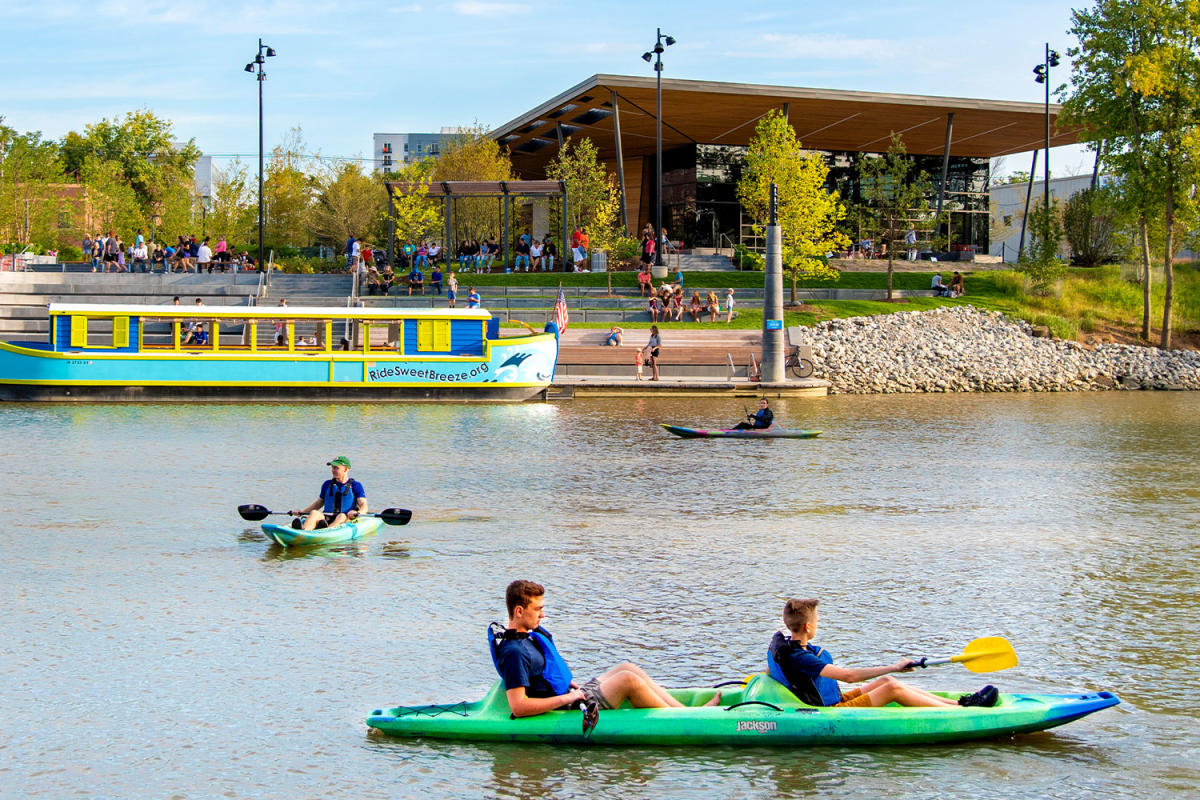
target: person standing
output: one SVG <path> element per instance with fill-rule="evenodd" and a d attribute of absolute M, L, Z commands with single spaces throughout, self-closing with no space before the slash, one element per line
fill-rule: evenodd
<path fill-rule="evenodd" d="M 447 279 L 447 290 L 448 308 L 456 308 L 456 300 L 458 288 L 458 282 L 455 273 L 451 269 Z"/>
<path fill-rule="evenodd" d="M 350 233 L 344 248 L 344 253 L 346 260 L 346 268 L 347 272 L 353 273 L 356 264 L 358 252 L 358 243 L 354 234 Z"/>
<path fill-rule="evenodd" d="M 733 318 L 735 305 L 734 294 L 734 289 L 729 287 L 725 298 L 727 307 L 726 310 L 726 317 L 725 321 L 728 325 Z"/>
<path fill-rule="evenodd" d="M 917 235 L 914 227 L 911 224 L 905 235 L 904 241 L 907 249 L 906 257 L 908 261 L 915 261 L 917 256 L 917 250 L 916 246 L 917 240 Z"/>
<path fill-rule="evenodd" d="M 655 381 L 659 381 L 659 373 L 658 360 L 660 356 L 661 344 L 661 337 L 657 325 L 650 325 L 650 334 L 647 345 L 643 349 L 642 353 L 644 358 L 650 365 L 652 374 L 651 380 Z"/>

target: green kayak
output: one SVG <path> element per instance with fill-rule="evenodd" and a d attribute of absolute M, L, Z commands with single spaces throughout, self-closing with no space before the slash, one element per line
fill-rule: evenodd
<path fill-rule="evenodd" d="M 284 547 L 309 546 L 342 544 L 375 534 L 382 523 L 380 517 L 362 516 L 337 526 L 308 531 L 297 530 L 289 526 L 266 523 L 261 524 L 262 531 L 273 541 Z"/>
<path fill-rule="evenodd" d="M 1114 694 L 1107 692 L 1070 694 L 1004 694 L 995 708 L 930 709 L 889 706 L 882 708 L 826 708 L 803 705 L 791 692 L 762 672 L 723 690 L 721 706 L 701 707 L 717 690 L 696 688 L 670 690 L 687 709 L 634 709 L 628 706 L 600 712 L 598 725 L 584 737 L 580 711 L 555 711 L 533 717 L 512 720 L 502 684 L 498 681 L 482 700 L 448 705 L 404 706 L 373 711 L 365 724 L 393 736 L 486 741 L 502 741 L 628 745 L 682 745 L 831 746 L 921 744 L 969 740 L 1038 731 L 1062 725 L 1120 702 Z"/>

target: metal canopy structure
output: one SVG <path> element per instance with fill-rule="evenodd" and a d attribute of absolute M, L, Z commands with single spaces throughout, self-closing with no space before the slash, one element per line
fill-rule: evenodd
<path fill-rule="evenodd" d="M 909 154 L 943 157 L 942 192 L 946 182 L 946 162 L 950 156 L 988 158 L 1036 150 L 1043 142 L 1048 107 L 1041 103 L 819 89 L 770 85 L 667 79 L 662 80 L 662 129 L 664 150 L 691 144 L 746 146 L 759 119 L 775 108 L 782 111 L 807 149 L 846 152 L 885 152 L 893 131 L 902 135 Z M 490 132 L 491 136 L 511 151 L 514 164 L 523 175 L 540 176 L 568 136 L 586 136 L 598 147 L 598 157 L 616 171 L 625 201 L 621 207 L 626 216 L 640 194 L 643 177 L 639 167 L 655 157 L 655 78 L 597 74 Z M 1081 128 L 1059 130 L 1049 139 L 1052 146 L 1078 143 Z M 1048 113 L 1053 127 L 1061 106 L 1049 105 Z"/>
<path fill-rule="evenodd" d="M 384 180 L 384 184 L 388 194 L 389 218 L 389 264 L 392 260 L 394 238 L 391 229 L 393 202 L 396 197 L 422 194 L 429 199 L 441 199 L 444 204 L 444 246 L 449 264 L 449 250 L 452 240 L 454 201 L 461 198 L 497 198 L 501 205 L 501 225 L 502 261 L 507 264 L 509 254 L 511 205 L 513 198 L 528 197 L 560 197 L 562 205 L 562 245 L 564 253 L 570 238 L 568 227 L 568 191 L 565 183 L 557 180 L 477 181 L 435 181 L 428 183 L 411 183 Z"/>

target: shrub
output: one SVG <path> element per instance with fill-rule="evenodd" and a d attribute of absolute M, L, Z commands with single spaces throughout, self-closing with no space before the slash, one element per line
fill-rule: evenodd
<path fill-rule="evenodd" d="M 640 255 L 640 244 L 638 240 L 631 237 L 622 236 L 615 240 L 609 251 L 609 255 L 610 261 L 622 261 L 630 259 L 637 259 Z"/>
<path fill-rule="evenodd" d="M 1078 332 L 1078 326 L 1073 322 L 1055 314 L 1042 313 L 1033 315 L 1030 319 L 1030 323 L 1035 326 L 1046 326 L 1053 336 L 1062 339 L 1076 339 Z"/>
<path fill-rule="evenodd" d="M 73 245 L 65 245 L 58 250 L 58 259 L 60 262 L 75 261 L 83 261 L 84 257 L 81 248 Z"/>

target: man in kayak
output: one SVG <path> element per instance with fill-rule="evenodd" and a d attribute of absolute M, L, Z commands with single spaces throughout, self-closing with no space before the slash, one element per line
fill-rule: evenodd
<path fill-rule="evenodd" d="M 544 616 L 544 587 L 531 581 L 515 580 L 506 589 L 506 603 L 509 616 L 506 629 L 495 646 L 494 656 L 497 669 L 503 679 L 510 710 L 515 717 L 532 716 L 582 703 L 586 710 L 616 709 L 627 699 L 634 708 L 682 708 L 682 704 L 638 667 L 628 662 L 622 663 L 580 685 L 573 681 L 569 670 L 554 646 L 552 637 L 540 626 Z M 721 701 L 719 691 L 706 705 L 715 705 Z"/>
<path fill-rule="evenodd" d="M 771 677 L 788 687 L 802 702 L 815 706 L 860 707 L 880 707 L 893 702 L 903 706 L 953 708 L 968 706 L 992 707 L 998 702 L 998 690 L 991 684 L 972 694 L 962 696 L 956 701 L 926 692 L 890 677 L 890 673 L 910 671 L 918 663 L 904 658 L 891 665 L 871 668 L 848 668 L 835 665 L 829 652 L 810 643 L 816 633 L 819 619 L 816 599 L 789 599 L 784 607 L 783 620 L 790 634 L 790 638 L 777 631 L 771 640 L 768 652 L 768 671 Z M 850 682 L 870 681 L 864 685 L 841 691 L 837 681 Z"/>
<path fill-rule="evenodd" d="M 326 464 L 331 467 L 332 478 L 322 484 L 318 499 L 304 509 L 287 511 L 289 515 L 304 516 L 302 530 L 311 530 L 327 527 L 335 527 L 368 512 L 368 507 L 363 486 L 348 475 L 351 463 L 346 456 L 339 456 Z"/>
<path fill-rule="evenodd" d="M 766 398 L 762 398 L 759 402 L 759 410 L 753 415 L 747 415 L 748 422 L 741 422 L 735 426 L 734 430 L 745 430 L 749 429 L 762 430 L 772 427 L 774 417 L 773 413 Z"/>

